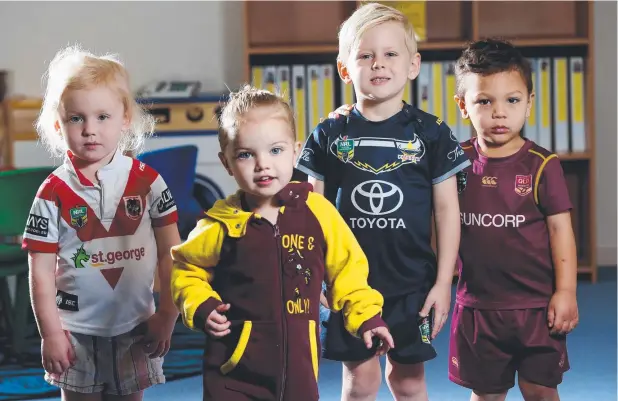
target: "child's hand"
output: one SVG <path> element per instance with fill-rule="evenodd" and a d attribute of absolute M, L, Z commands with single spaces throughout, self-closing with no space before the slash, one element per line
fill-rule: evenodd
<path fill-rule="evenodd" d="M 47 372 L 55 374 L 61 374 L 74 364 L 75 360 L 75 352 L 73 346 L 70 341 L 68 332 L 63 330 L 63 331 L 52 334 L 53 335 L 43 337 L 41 346 L 42 360 L 43 367 Z"/>
<path fill-rule="evenodd" d="M 388 349 L 394 348 L 394 341 L 387 327 L 382 326 L 363 332 L 362 337 L 368 349 L 371 349 L 373 342 L 372 340 L 374 336 L 380 339 L 380 344 L 377 350 L 376 355 L 381 356 L 386 354 L 390 350 Z"/>
<path fill-rule="evenodd" d="M 447 320 L 450 307 L 451 295 L 451 287 L 450 283 L 436 283 L 428 294 L 423 307 L 419 313 L 420 317 L 427 317 L 433 307 L 434 311 L 432 326 L 433 326 L 432 339 L 435 339 Z"/>
<path fill-rule="evenodd" d="M 553 295 L 550 301 L 548 309 L 548 325 L 552 334 L 566 334 L 572 331 L 577 325 L 579 320 L 578 313 L 578 308 L 576 299 L 576 295 L 574 291 L 558 290 Z"/>
<path fill-rule="evenodd" d="M 206 333 L 216 338 L 220 338 L 230 333 L 231 330 L 229 328 L 231 323 L 223 313 L 227 312 L 230 308 L 230 304 L 221 304 L 211 312 L 205 324 L 205 329 Z"/>
<path fill-rule="evenodd" d="M 327 298 L 323 292 L 321 292 L 320 295 L 320 302 L 325 308 L 330 309 Z"/>
<path fill-rule="evenodd" d="M 152 358 L 162 357 L 166 355 L 169 350 L 171 343 L 171 337 L 178 313 L 167 313 L 162 311 L 158 311 L 145 322 L 136 327 L 131 334 L 139 336 L 136 341 L 142 345 L 145 352 Z"/>
<path fill-rule="evenodd" d="M 349 115 L 351 110 L 352 110 L 354 106 L 353 104 L 351 105 L 343 105 L 338 108 L 334 111 L 328 114 L 328 118 L 335 119 L 336 119 L 341 116 L 347 116 Z M 320 122 L 324 121 L 320 118 Z"/>

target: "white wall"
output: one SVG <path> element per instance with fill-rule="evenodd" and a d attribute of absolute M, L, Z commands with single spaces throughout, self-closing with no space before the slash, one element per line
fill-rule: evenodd
<path fill-rule="evenodd" d="M 69 43 L 79 42 L 96 52 L 118 52 L 132 75 L 134 89 L 154 80 L 170 78 L 199 79 L 207 92 L 224 92 L 226 83 L 231 88 L 238 87 L 243 77 L 243 33 L 242 2 L 235 1 L 217 2 L 199 2 L 0 2 L 0 68 L 13 71 L 10 83 L 11 92 L 37 96 L 42 94 L 41 77 L 47 64 L 57 49 Z M 617 229 L 616 122 L 616 2 L 595 2 L 595 83 L 597 171 L 597 232 L 599 264 L 616 264 Z"/>
<path fill-rule="evenodd" d="M 151 81 L 169 78 L 197 79 L 203 82 L 205 91 L 224 92 L 226 83 L 233 88 L 239 85 L 243 77 L 242 51 L 243 37 L 242 2 L 233 1 L 219 2 L 149 2 L 0 2 L 0 69 L 11 70 L 10 88 L 12 92 L 39 97 L 43 91 L 41 77 L 47 65 L 58 49 L 68 44 L 77 42 L 94 52 L 118 52 L 132 75 L 134 90 Z"/>

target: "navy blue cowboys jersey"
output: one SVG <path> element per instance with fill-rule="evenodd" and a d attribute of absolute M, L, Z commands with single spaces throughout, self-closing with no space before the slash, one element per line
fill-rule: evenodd
<path fill-rule="evenodd" d="M 427 291 L 436 279 L 436 257 L 431 247 L 432 186 L 442 182 L 471 164 L 448 126 L 437 118 L 405 103 L 401 111 L 387 120 L 380 122 L 367 121 L 355 108 L 348 117 L 326 120 L 319 124 L 307 140 L 297 164 L 297 169 L 324 182 L 324 195 L 334 204 L 351 228 L 368 258 L 370 267 L 369 285 L 390 297 L 418 291 Z"/>

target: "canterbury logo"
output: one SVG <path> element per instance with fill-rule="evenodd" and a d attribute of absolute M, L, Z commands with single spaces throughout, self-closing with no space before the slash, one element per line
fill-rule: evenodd
<path fill-rule="evenodd" d="M 491 187 L 497 186 L 497 178 L 495 177 L 485 176 L 483 177 L 482 178 L 482 185 L 487 186 L 493 186 Z"/>

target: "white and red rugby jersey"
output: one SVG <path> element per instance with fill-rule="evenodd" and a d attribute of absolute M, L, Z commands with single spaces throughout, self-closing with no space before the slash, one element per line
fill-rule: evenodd
<path fill-rule="evenodd" d="M 178 219 L 175 202 L 162 177 L 152 168 L 117 151 L 111 162 L 98 171 L 99 184 L 93 184 L 74 167 L 70 157 L 45 180 L 38 190 L 27 221 L 22 248 L 35 252 L 57 253 L 56 284 L 57 292 L 56 301 L 64 329 L 88 335 L 110 337 L 128 332 L 155 312 L 152 290 L 157 263 L 157 249 L 153 228 L 175 223 Z"/>

